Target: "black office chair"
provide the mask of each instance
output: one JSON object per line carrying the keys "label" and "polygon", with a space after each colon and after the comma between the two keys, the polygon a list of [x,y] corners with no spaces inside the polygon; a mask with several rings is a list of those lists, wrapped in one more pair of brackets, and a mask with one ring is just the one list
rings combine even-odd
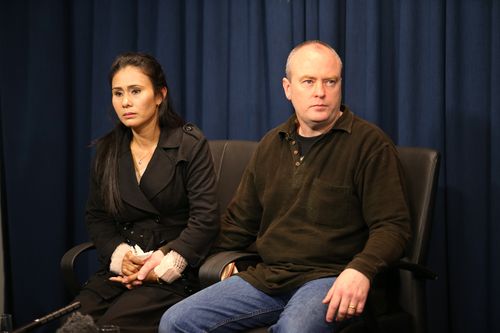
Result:
{"label": "black office chair", "polygon": [[[398,147],[400,158],[404,171],[412,221],[413,236],[409,247],[408,256],[403,258],[389,269],[399,269],[399,279],[394,286],[396,295],[399,300],[399,307],[381,315],[374,316],[378,309],[372,309],[368,300],[365,314],[361,320],[354,323],[343,329],[342,333],[381,332],[404,332],[423,333],[427,332],[425,283],[426,279],[436,279],[437,275],[424,266],[429,241],[435,196],[438,181],[439,163],[440,157],[437,151],[425,148],[407,147]],[[203,286],[207,286],[219,280],[223,269],[227,264],[234,261],[244,263],[240,266],[246,266],[259,259],[256,253],[240,251],[221,252],[208,258],[200,269],[200,279]],[[250,330],[246,333],[266,332],[266,328]]]}

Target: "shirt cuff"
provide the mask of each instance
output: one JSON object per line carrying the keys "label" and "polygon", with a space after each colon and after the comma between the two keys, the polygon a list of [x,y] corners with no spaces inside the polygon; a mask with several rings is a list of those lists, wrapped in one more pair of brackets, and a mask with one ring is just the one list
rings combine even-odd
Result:
{"label": "shirt cuff", "polygon": [[110,271],[118,275],[123,275],[122,272],[122,267],[123,259],[127,252],[132,251],[134,251],[132,247],[125,243],[121,243],[121,244],[117,246],[111,257],[111,262],[109,267]]}
{"label": "shirt cuff", "polygon": [[182,272],[183,272],[187,265],[187,261],[178,253],[172,250],[165,256],[163,258],[159,265],[157,265],[154,269],[155,274],[161,279],[167,283],[171,283],[180,277]]}

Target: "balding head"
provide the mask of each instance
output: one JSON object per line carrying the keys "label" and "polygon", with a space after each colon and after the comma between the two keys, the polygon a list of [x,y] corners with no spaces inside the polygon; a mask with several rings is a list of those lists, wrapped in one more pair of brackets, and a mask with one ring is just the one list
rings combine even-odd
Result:
{"label": "balding head", "polygon": [[342,68],[342,62],[340,57],[334,49],[328,44],[322,41],[318,40],[309,40],[301,43],[296,46],[289,54],[286,64],[285,70],[286,78],[290,80],[292,72],[294,60],[296,55],[298,51],[304,48],[308,48],[325,49],[331,52],[333,57],[337,60]]}

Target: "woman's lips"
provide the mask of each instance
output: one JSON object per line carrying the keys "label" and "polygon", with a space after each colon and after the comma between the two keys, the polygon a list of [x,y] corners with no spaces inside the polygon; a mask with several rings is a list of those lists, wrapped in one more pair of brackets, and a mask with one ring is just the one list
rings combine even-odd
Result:
{"label": "woman's lips", "polygon": [[127,118],[131,118],[135,117],[136,114],[132,112],[127,112],[123,114],[123,117],[129,119]]}

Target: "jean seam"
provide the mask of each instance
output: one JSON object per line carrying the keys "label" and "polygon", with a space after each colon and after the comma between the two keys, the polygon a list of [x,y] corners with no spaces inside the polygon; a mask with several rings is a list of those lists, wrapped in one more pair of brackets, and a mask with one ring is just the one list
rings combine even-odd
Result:
{"label": "jean seam", "polygon": [[250,313],[228,318],[217,324],[208,330],[207,332],[211,332],[229,323],[239,321],[243,319],[246,319],[257,316],[262,314],[274,312],[283,310],[283,306],[278,306],[278,307],[266,309],[260,309],[256,311]]}

